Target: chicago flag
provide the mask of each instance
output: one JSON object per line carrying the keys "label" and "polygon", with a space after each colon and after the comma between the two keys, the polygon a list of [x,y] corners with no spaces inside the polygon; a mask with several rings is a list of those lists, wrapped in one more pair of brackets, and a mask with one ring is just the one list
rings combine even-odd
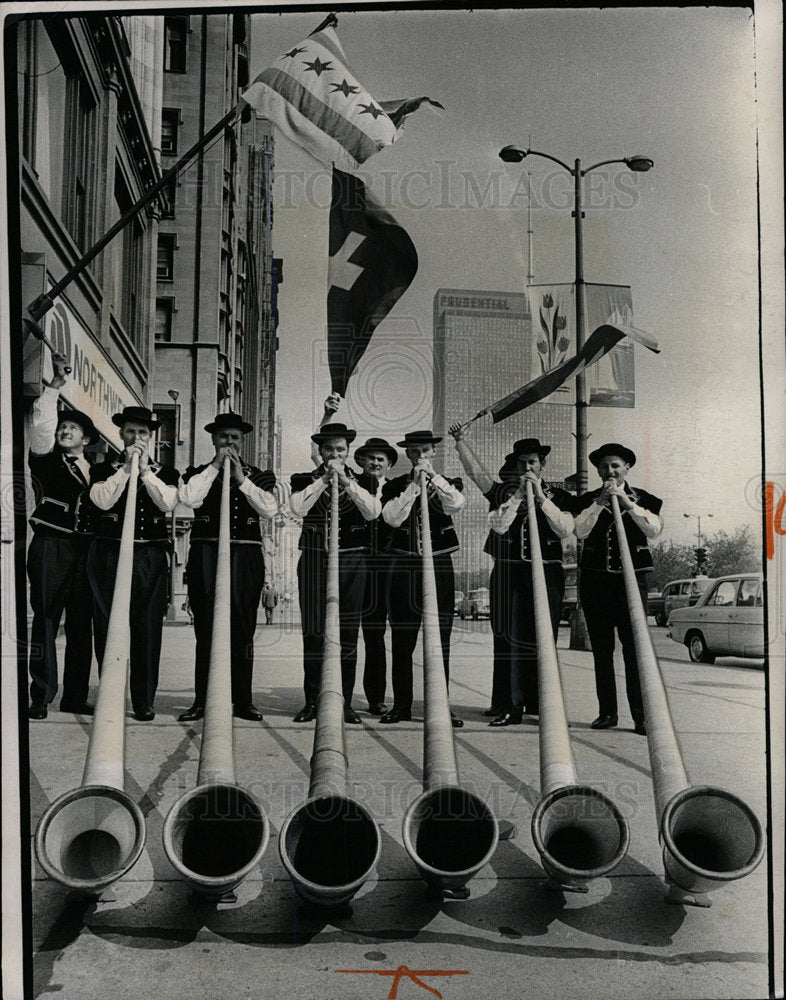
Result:
{"label": "chicago flag", "polygon": [[372,155],[399,138],[407,117],[425,101],[442,109],[441,104],[426,97],[376,101],[349,69],[344,51],[334,30],[337,19],[331,14],[310,36],[296,45],[256,77],[240,98],[270,120],[294,142],[327,166],[334,164],[347,169],[355,169]]}
{"label": "chicago flag", "polygon": [[409,236],[390,214],[373,200],[358,177],[333,168],[332,199],[329,221],[329,258],[327,303],[328,357],[333,392],[345,397],[347,383],[369,343],[372,333],[411,284],[418,267],[417,253]]}

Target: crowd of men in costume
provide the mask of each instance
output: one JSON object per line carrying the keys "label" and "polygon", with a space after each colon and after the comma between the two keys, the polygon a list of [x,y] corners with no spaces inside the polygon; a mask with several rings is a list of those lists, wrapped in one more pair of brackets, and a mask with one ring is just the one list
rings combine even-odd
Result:
{"label": "crowd of men in costume", "polygon": [[[60,711],[93,714],[87,699],[93,647],[101,672],[132,462],[137,456],[138,476],[130,605],[130,689],[133,713],[140,722],[153,720],[168,583],[170,517],[178,502],[194,509],[185,578],[196,641],[193,704],[178,717],[185,723],[203,718],[206,698],[224,465],[229,459],[232,701],[234,716],[255,722],[264,718],[252,701],[254,638],[260,601],[267,612],[273,606],[266,581],[260,518],[271,519],[280,512],[273,473],[250,466],[243,457],[243,438],[252,428],[235,413],[220,413],[205,428],[215,451],[211,461],[182,473],[154,461],[149,448],[159,424],[150,409],[131,405],[112,417],[123,446],[117,458],[90,465],[83,450],[99,436],[88,414],[57,408],[66,376],[65,358],[53,356],[54,377],[33,405],[28,460],[36,498],[28,560],[32,622],[29,659],[31,719],[45,719],[59,688],[55,638],[65,613],[65,651]],[[465,506],[464,483],[436,473],[433,464],[441,438],[428,430],[408,431],[396,445],[374,436],[352,451],[357,431],[334,420],[339,399],[327,398],[322,422],[311,438],[313,470],[291,476],[290,512],[302,521],[297,572],[303,643],[304,704],[293,720],[302,724],[316,719],[323,647],[331,486],[335,474],[339,493],[339,588],[341,664],[345,722],[362,722],[353,705],[360,633],[366,649],[362,684],[370,713],[388,725],[412,719],[413,657],[423,617],[421,483],[426,486],[443,666],[448,681],[455,589],[452,555],[460,547],[453,520]],[[486,551],[493,561],[489,583],[493,657],[490,726],[509,726],[538,715],[537,661],[527,489],[531,485],[555,641],[564,591],[563,540],[573,535],[582,540],[579,595],[593,652],[599,712],[591,727],[604,730],[619,724],[613,656],[616,632],[622,644],[628,704],[636,733],[647,733],[611,497],[617,497],[642,599],[646,600],[646,573],[653,567],[647,541],[661,532],[660,499],[626,481],[637,457],[627,446],[611,441],[590,453],[602,486],[577,497],[548,483],[544,475],[550,446],[532,438],[517,440],[495,478],[472,449],[462,424],[450,428],[463,469],[489,503]],[[392,705],[386,706],[387,672],[385,630],[390,624]],[[389,475],[399,459],[402,448],[410,467],[403,475]],[[454,728],[464,722],[451,712]]]}

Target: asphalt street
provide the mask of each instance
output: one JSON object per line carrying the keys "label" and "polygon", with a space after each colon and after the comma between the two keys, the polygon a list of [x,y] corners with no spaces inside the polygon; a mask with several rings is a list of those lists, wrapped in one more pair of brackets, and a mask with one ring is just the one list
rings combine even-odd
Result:
{"label": "asphalt street", "polygon": [[[180,724],[176,716],[192,702],[193,634],[189,624],[166,625],[155,721],[146,724],[126,717],[126,790],[140,806],[146,822],[145,849],[132,870],[99,899],[78,899],[33,862],[32,911],[35,997],[58,995],[67,1000],[276,998],[402,1000],[435,994],[449,1000],[480,997],[640,998],[757,998],[768,996],[768,858],[751,874],[716,891],[711,909],[666,904],[646,738],[634,734],[625,703],[621,656],[618,652],[619,728],[598,732],[588,727],[597,712],[591,654],[569,650],[567,628],[560,628],[559,654],[573,751],[580,780],[599,788],[616,802],[631,828],[628,855],[609,876],[593,880],[586,895],[549,890],[530,831],[531,813],[539,798],[538,721],[497,729],[488,726],[492,642],[487,622],[455,622],[450,703],[466,725],[454,733],[461,781],[488,802],[500,822],[515,829],[471,882],[469,899],[431,899],[402,843],[402,815],[421,790],[423,737],[419,658],[413,721],[385,727],[367,713],[359,682],[355,702],[363,725],[345,727],[350,793],[370,811],[380,825],[382,850],[375,874],[362,886],[347,912],[332,913],[310,908],[294,892],[278,853],[278,832],[290,811],[306,798],[314,725],[291,722],[303,702],[300,629],[277,618],[257,630],[254,699],[266,717],[261,724],[234,720],[235,780],[260,797],[269,822],[270,842],[260,864],[239,886],[235,903],[197,904],[162,849],[162,824],[173,803],[196,784],[202,723]],[[759,661],[721,659],[713,666],[690,663],[686,651],[652,628],[672,714],[692,784],[719,786],[742,797],[766,823],[764,674]],[[80,784],[92,721],[55,710],[29,727],[31,831],[51,800]]]}

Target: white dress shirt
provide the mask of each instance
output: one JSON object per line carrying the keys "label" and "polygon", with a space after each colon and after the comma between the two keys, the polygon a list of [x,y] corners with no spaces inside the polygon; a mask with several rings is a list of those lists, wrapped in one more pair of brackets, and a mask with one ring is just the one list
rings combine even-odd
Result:
{"label": "white dress shirt", "polygon": [[[395,528],[403,524],[409,515],[416,498],[420,495],[421,490],[417,481],[413,479],[401,494],[386,502],[382,509],[382,517],[386,523]],[[439,494],[439,498],[444,514],[451,515],[457,513],[462,510],[467,500],[460,491],[440,475],[435,474],[429,483]]]}
{"label": "white dress shirt", "polygon": [[[219,472],[211,462],[200,472],[191,477],[187,483],[181,483],[178,490],[179,499],[188,506],[197,510],[202,504]],[[255,485],[247,476],[239,486],[239,491],[244,494],[252,508],[260,515],[270,520],[278,514],[279,504],[274,494]]]}
{"label": "white dress shirt", "polygon": [[[488,515],[488,524],[490,528],[500,535],[504,535],[517,516],[522,500],[514,494],[511,497]],[[561,539],[566,538],[574,532],[574,519],[571,513],[560,510],[548,497],[540,505],[548,523],[556,535]],[[528,516],[525,509],[525,518]]]}
{"label": "white dress shirt", "polygon": [[[330,486],[320,477],[301,490],[291,494],[289,502],[291,511],[296,517],[303,518],[314,505],[318,499]],[[352,500],[365,520],[372,520],[380,516],[382,510],[380,500],[361,487],[354,479],[350,477],[349,484],[342,489]]]}
{"label": "white dress shirt", "polygon": [[[122,464],[111,477],[104,481],[91,486],[89,495],[92,502],[102,510],[109,510],[117,503],[126,488],[129,479],[129,475]],[[152,472],[150,468],[144,468],[139,475],[139,479],[143,484],[155,506],[162,511],[167,512],[174,510],[178,501],[178,488],[166,484]]]}
{"label": "white dress shirt", "polygon": [[[660,534],[663,528],[663,521],[661,517],[646,509],[634,503],[632,509],[627,512],[642,531],[647,538],[653,538]],[[595,525],[600,514],[604,508],[609,509],[605,504],[599,504],[597,498],[589,507],[575,516],[575,533],[578,540],[587,537]],[[621,513],[625,512],[620,504]]]}

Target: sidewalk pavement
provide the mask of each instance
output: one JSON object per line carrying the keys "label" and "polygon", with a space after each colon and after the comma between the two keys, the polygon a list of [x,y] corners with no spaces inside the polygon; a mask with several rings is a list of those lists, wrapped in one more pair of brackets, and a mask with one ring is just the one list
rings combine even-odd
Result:
{"label": "sidewalk pavement", "polygon": [[[202,724],[179,724],[176,716],[192,702],[193,634],[188,624],[165,627],[156,720],[148,724],[126,717],[126,789],[146,815],[146,845],[138,864],[100,900],[76,900],[33,861],[34,997],[58,993],[66,1000],[101,1000],[262,998],[408,1000],[430,990],[450,1000],[548,995],[573,1000],[652,998],[756,998],[768,995],[767,865],[715,892],[711,909],[666,904],[646,739],[632,733],[619,658],[620,727],[598,733],[588,726],[597,713],[591,653],[568,650],[564,627],[559,642],[567,711],[579,780],[604,790],[617,804],[630,823],[630,852],[614,872],[591,883],[587,895],[549,891],[532,839],[529,820],[539,797],[538,722],[492,730],[482,713],[489,703],[492,643],[487,622],[455,622],[450,702],[466,726],[454,732],[461,781],[488,801],[498,819],[513,822],[516,831],[471,882],[468,900],[431,900],[403,846],[401,826],[404,809],[421,791],[423,739],[420,663],[417,659],[414,721],[386,727],[365,712],[360,658],[355,703],[364,723],[345,727],[350,792],[379,822],[383,849],[376,872],[356,895],[349,913],[333,914],[311,909],[296,897],[278,856],[278,832],[289,812],[306,798],[314,726],[290,721],[303,702],[299,626],[277,622],[257,630],[254,699],[266,717],[261,724],[234,720],[235,779],[262,800],[272,831],[262,863],[238,888],[236,904],[195,905],[162,848],[162,825],[173,803],[196,784]],[[718,785],[742,797],[766,821],[764,672],[743,661],[724,660],[712,667],[688,662],[686,652],[653,629],[686,766],[694,784]],[[52,799],[80,784],[91,720],[54,711],[46,721],[30,723],[31,831]],[[432,975],[393,979],[402,966]]]}

